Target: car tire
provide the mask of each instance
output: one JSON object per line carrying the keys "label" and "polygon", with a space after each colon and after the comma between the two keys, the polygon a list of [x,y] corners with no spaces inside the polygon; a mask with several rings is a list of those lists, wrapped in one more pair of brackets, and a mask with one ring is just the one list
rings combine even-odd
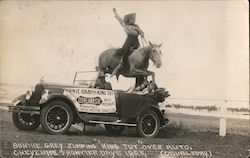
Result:
{"label": "car tire", "polygon": [[43,128],[47,133],[52,134],[62,134],[66,133],[71,126],[71,125],[73,121],[73,114],[72,110],[69,105],[64,102],[59,100],[49,102],[46,106],[42,108],[40,117],[40,121]]}
{"label": "car tire", "polygon": [[[32,131],[33,131],[39,127],[40,125],[39,115],[35,114],[31,115],[32,114],[27,114],[15,112],[13,112],[12,115],[12,119],[14,124],[19,130]],[[21,106],[21,104],[16,105],[19,106]]]}
{"label": "car tire", "polygon": [[157,135],[159,131],[160,125],[159,117],[158,116],[155,112],[151,110],[148,110],[144,112],[139,116],[137,123],[137,131],[141,137],[149,138],[153,138],[153,137],[157,136]]}
{"label": "car tire", "polygon": [[105,130],[109,133],[115,135],[119,135],[125,130],[125,126],[113,125],[106,124],[105,126]]}

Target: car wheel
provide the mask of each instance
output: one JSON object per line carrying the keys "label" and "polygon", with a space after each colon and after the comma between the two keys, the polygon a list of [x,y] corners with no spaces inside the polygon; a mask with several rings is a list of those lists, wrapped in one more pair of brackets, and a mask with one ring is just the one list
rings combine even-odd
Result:
{"label": "car wheel", "polygon": [[[13,112],[12,115],[12,119],[14,124],[17,128],[21,130],[32,131],[36,129],[40,126],[39,115],[19,113],[20,112]],[[19,106],[21,106],[21,104],[16,105]]]}
{"label": "car wheel", "polygon": [[125,129],[125,126],[113,125],[105,125],[105,129],[108,133],[112,134],[117,135],[121,134]]}
{"label": "car wheel", "polygon": [[137,130],[140,135],[140,136],[148,138],[150,138],[154,137],[158,134],[160,126],[160,123],[158,115],[153,111],[151,110],[147,110],[147,111],[142,113],[139,117],[137,124]]}
{"label": "car wheel", "polygon": [[49,103],[48,104],[46,107],[42,108],[41,112],[40,121],[42,126],[45,130],[47,132],[50,134],[62,134],[68,131],[69,127],[70,128],[73,121],[73,113],[69,105],[62,101],[56,100],[58,101],[53,101]]}

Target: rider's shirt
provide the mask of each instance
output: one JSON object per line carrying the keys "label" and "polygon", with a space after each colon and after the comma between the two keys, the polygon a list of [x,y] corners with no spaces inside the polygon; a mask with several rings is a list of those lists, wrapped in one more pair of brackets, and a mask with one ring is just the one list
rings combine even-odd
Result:
{"label": "rider's shirt", "polygon": [[138,36],[139,34],[138,29],[140,28],[138,26],[132,25],[125,25],[124,28],[127,35]]}

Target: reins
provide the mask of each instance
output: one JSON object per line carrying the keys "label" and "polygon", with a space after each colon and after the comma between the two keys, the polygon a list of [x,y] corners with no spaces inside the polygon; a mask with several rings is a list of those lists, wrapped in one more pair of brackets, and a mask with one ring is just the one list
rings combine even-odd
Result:
{"label": "reins", "polygon": [[141,37],[142,44],[143,46],[144,52],[146,52],[145,46],[144,45],[144,41],[146,45],[147,43],[147,42],[145,38],[143,37]]}
{"label": "reins", "polygon": [[142,44],[144,52],[146,55],[144,61],[144,62],[150,58],[149,56],[150,56],[147,52],[146,54],[147,51],[145,46],[144,43],[147,44],[147,42],[145,38],[141,37]]}

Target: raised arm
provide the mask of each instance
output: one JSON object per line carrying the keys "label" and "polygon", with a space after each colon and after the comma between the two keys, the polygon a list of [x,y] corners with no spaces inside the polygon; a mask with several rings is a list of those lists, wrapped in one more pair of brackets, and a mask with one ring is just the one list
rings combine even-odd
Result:
{"label": "raised arm", "polygon": [[127,34],[137,35],[136,34],[136,32],[132,30],[128,27],[126,26],[122,19],[118,14],[119,13],[117,13],[115,8],[113,8],[113,12],[114,12],[116,18],[122,26]]}
{"label": "raised arm", "polygon": [[122,26],[127,34],[130,34],[136,36],[138,35],[138,32],[143,38],[144,36],[144,32],[143,34],[142,29],[141,31],[139,27],[137,24],[134,28],[134,26],[130,26],[126,25],[125,24],[122,19],[118,14],[119,13],[117,13],[115,8],[113,8],[113,12],[114,12],[116,18]]}
{"label": "raised arm", "polygon": [[123,27],[125,27],[125,25],[122,19],[118,14],[119,13],[117,13],[115,8],[113,8],[113,12],[114,12],[116,18]]}

